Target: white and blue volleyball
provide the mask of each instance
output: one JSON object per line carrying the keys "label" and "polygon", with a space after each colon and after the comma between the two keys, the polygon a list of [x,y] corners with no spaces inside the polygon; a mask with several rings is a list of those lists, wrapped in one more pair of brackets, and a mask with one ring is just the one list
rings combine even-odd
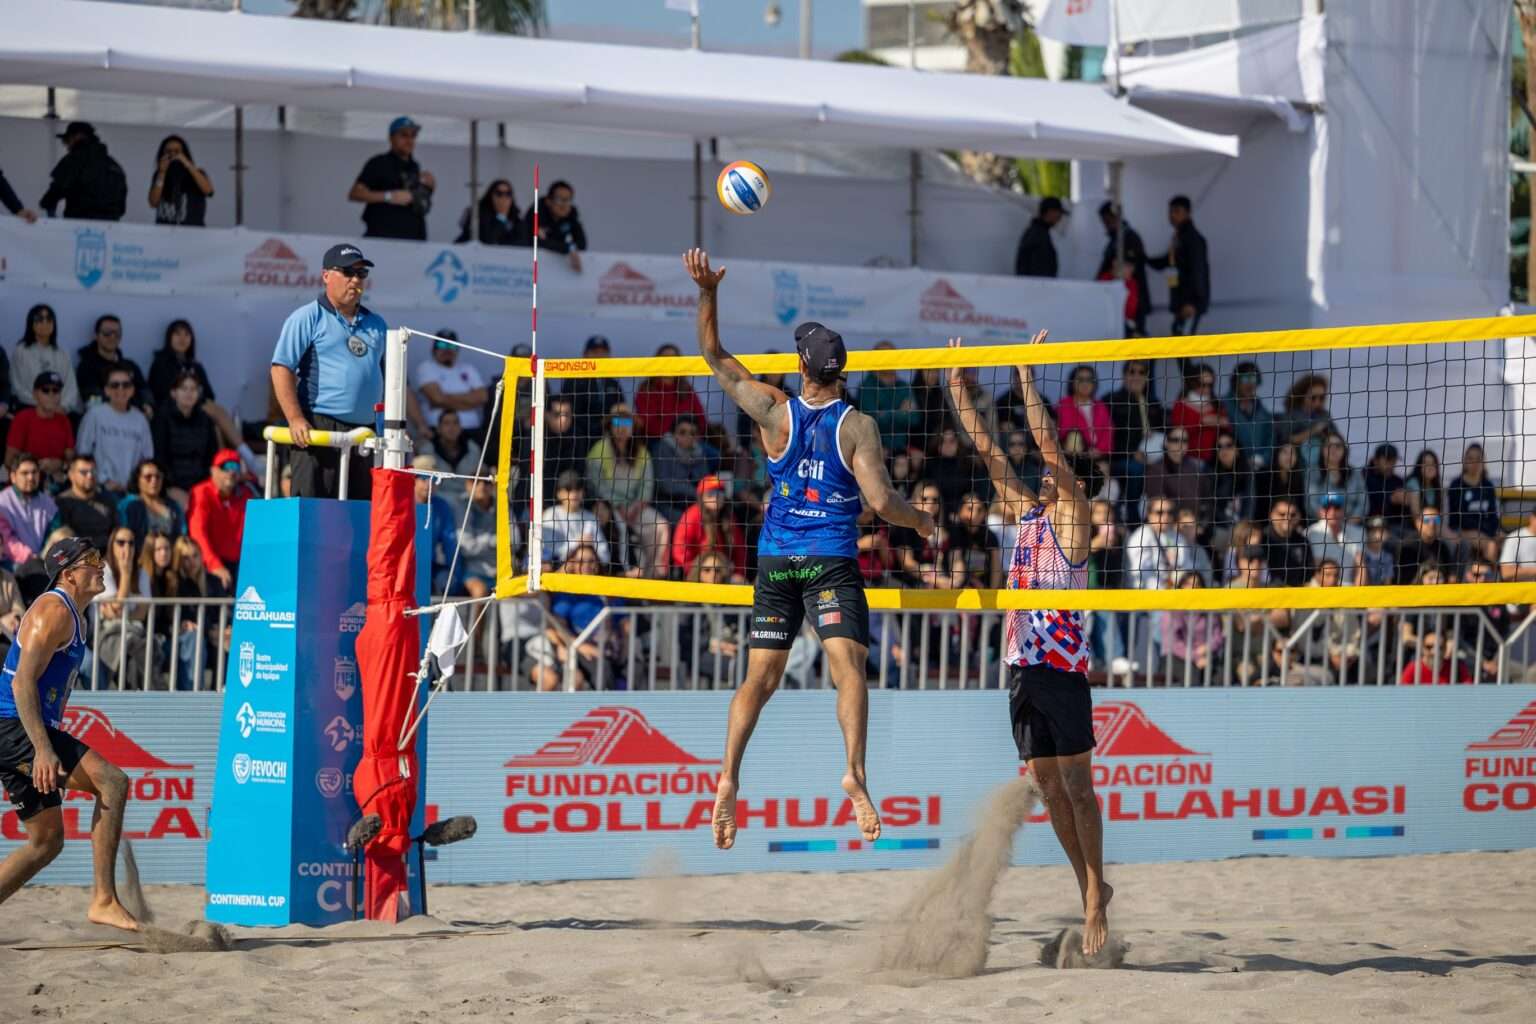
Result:
{"label": "white and blue volleyball", "polygon": [[723,206],[732,213],[745,216],[757,213],[765,206],[771,195],[771,185],[765,172],[760,166],[752,162],[743,160],[730,163],[721,172],[717,179],[717,195]]}

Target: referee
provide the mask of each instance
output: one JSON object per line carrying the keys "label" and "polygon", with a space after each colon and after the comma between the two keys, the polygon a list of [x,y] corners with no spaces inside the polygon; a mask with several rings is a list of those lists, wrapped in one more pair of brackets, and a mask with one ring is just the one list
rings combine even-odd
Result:
{"label": "referee", "polygon": [[[285,322],[272,357],[271,376],[274,393],[293,435],[292,494],[296,497],[336,497],[339,493],[340,450],[308,447],[311,430],[345,431],[374,425],[375,406],[383,392],[383,360],[387,328],[384,319],[361,305],[361,299],[372,264],[354,244],[337,244],[325,252],[322,275],[323,290],[317,299],[295,310]],[[350,464],[348,496],[357,500],[370,501],[369,462],[354,454]]]}

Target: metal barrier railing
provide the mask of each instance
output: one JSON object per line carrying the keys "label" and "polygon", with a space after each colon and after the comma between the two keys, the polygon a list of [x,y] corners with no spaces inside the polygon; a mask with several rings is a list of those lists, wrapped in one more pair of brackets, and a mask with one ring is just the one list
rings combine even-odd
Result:
{"label": "metal barrier railing", "polygon": [[[211,647],[216,654],[226,654],[224,646],[234,600],[230,598],[157,598],[133,596],[122,598],[98,598],[87,611],[91,655],[86,689],[161,689],[202,691],[223,689],[227,657],[209,657]],[[121,606],[115,618],[104,614],[104,603]],[[111,664],[104,674],[102,652],[111,647]],[[169,632],[158,632],[157,623],[169,621]],[[209,632],[209,618],[216,618],[218,628]],[[182,649],[191,649],[191,658],[182,658]],[[130,662],[138,665],[134,673],[129,672]]]}

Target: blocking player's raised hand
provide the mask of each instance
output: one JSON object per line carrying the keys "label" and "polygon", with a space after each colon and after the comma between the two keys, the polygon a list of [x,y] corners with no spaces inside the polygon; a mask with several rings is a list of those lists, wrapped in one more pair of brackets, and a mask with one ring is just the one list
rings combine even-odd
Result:
{"label": "blocking player's raised hand", "polygon": [[713,291],[718,287],[726,272],[724,265],[712,271],[707,252],[701,248],[691,248],[684,253],[683,260],[690,276],[699,288],[704,291]]}

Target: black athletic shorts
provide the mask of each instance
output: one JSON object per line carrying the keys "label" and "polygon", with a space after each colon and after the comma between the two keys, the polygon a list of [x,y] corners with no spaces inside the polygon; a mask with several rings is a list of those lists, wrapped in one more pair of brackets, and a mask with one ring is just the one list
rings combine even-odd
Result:
{"label": "black athletic shorts", "polygon": [[[32,781],[34,747],[20,720],[15,718],[0,718],[0,785],[24,822],[47,808],[59,807],[62,802],[63,784],[47,795],[38,792]],[[61,763],[63,777],[67,777],[91,749],[68,733],[47,726],[47,733],[54,751]]]}
{"label": "black athletic shorts", "polygon": [[783,651],[789,649],[807,616],[822,640],[835,637],[848,638],[866,647],[870,644],[869,615],[862,574],[854,558],[807,555],[803,556],[760,556],[755,585],[750,647]]}
{"label": "black athletic shorts", "polygon": [[1037,665],[1030,666],[1010,665],[1008,669],[1010,715],[1013,733],[1021,760],[1028,761],[1036,757],[1069,756],[1091,750],[1095,747],[1090,688],[1085,675]]}

